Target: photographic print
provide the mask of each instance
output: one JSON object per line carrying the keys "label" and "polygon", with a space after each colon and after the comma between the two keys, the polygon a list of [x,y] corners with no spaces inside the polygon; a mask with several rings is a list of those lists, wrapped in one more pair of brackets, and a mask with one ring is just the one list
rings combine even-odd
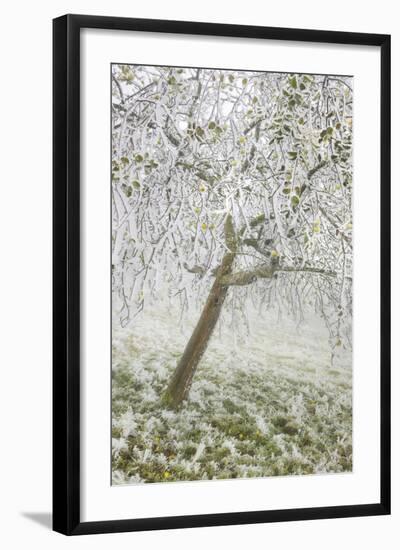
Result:
{"label": "photographic print", "polygon": [[352,163],[353,77],[346,75],[280,73],[212,68],[152,66],[115,63],[111,65],[111,205],[112,399],[112,485],[345,473],[352,471]]}

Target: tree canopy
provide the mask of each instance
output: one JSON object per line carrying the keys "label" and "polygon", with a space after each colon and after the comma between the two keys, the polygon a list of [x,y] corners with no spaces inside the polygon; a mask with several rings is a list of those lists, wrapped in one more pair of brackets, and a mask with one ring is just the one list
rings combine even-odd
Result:
{"label": "tree canopy", "polygon": [[295,74],[148,66],[112,65],[112,270],[113,291],[123,326],[133,320],[145,306],[146,300],[164,293],[181,304],[182,319],[191,306],[204,301],[225,253],[235,247],[234,269],[223,283],[233,288],[226,300],[225,313],[233,327],[247,319],[246,310],[250,302],[259,310],[272,307],[285,310],[301,320],[306,308],[312,308],[323,317],[329,330],[332,349],[351,345],[352,247],[352,78],[342,76]]}

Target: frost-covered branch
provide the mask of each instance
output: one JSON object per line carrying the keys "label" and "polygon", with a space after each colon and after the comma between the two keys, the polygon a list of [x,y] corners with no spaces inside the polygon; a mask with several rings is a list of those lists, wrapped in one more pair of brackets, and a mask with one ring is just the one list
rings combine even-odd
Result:
{"label": "frost-covered branch", "polygon": [[312,273],[331,277],[335,277],[336,273],[332,272],[328,272],[322,269],[309,267],[299,268],[274,266],[273,264],[268,264],[259,266],[252,270],[240,271],[224,277],[221,280],[221,284],[229,286],[243,286],[254,282],[258,279],[272,279],[278,272],[297,273]]}

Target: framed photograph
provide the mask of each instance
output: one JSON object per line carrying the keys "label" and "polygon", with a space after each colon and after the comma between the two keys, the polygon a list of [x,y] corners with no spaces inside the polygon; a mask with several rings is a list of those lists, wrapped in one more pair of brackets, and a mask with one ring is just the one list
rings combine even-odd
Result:
{"label": "framed photograph", "polygon": [[68,535],[390,514],[390,35],[73,15],[54,19],[54,530]]}

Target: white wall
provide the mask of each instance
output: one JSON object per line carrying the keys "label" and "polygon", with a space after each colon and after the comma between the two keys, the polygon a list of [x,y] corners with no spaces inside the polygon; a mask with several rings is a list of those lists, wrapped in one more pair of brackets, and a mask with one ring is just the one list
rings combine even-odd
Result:
{"label": "white wall", "polygon": [[[393,152],[400,150],[398,97],[400,92],[400,32],[395,0],[352,2],[343,0],[327,3],[320,0],[288,0],[284,2],[211,0],[188,2],[154,0],[148,3],[97,0],[96,4],[86,0],[46,2],[8,2],[3,5],[0,54],[2,58],[1,114],[2,156],[0,214],[2,253],[0,296],[1,326],[2,330],[0,400],[2,427],[0,503],[0,540],[5,549],[24,548],[108,548],[111,544],[150,549],[250,548],[315,549],[361,548],[365,550],[382,547],[388,550],[398,548],[400,533],[400,490],[399,486],[400,432],[400,400],[397,395],[400,378],[397,367],[399,360],[399,289],[393,285],[393,414],[393,513],[391,517],[365,518],[219,528],[67,538],[52,532],[42,523],[49,523],[48,515],[51,509],[51,103],[51,18],[67,13],[73,13],[191,20],[384,33],[392,33],[393,57]],[[399,279],[400,257],[399,234],[399,218],[393,222],[393,282]],[[393,154],[393,205],[400,204],[398,155]]]}

